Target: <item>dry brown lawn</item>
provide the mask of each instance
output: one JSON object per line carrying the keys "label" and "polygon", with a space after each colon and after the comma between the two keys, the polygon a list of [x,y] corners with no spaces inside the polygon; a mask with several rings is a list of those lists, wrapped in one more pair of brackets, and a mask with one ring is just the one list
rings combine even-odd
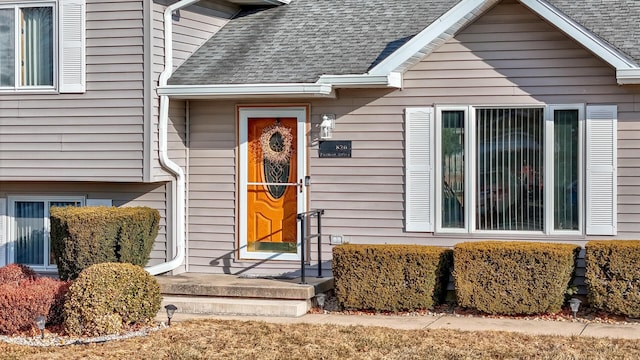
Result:
{"label": "dry brown lawn", "polygon": [[534,336],[503,332],[465,332],[449,330],[400,330],[378,327],[297,324],[285,325],[251,321],[196,320],[183,322],[143,337],[97,344],[49,348],[35,348],[0,343],[0,359],[170,359],[180,360],[199,359],[640,359],[640,340],[616,340],[579,337]]}

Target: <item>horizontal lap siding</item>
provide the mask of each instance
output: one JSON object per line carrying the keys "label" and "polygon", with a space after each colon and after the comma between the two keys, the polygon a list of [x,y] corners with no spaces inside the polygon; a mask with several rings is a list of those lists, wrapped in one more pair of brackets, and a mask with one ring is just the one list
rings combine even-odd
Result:
{"label": "horizontal lap siding", "polygon": [[143,58],[142,1],[111,1],[87,0],[86,63],[86,94],[16,94],[0,93],[0,180],[101,181],[140,181],[142,177],[143,137]]}
{"label": "horizontal lap siding", "polygon": [[[287,272],[299,269],[299,262],[265,261],[239,261],[236,256],[237,212],[237,143],[236,112],[235,103],[226,101],[191,101],[190,112],[189,181],[188,253],[189,271],[195,272],[230,273],[263,273],[267,274]],[[317,258],[314,252],[313,259]]]}
{"label": "horizontal lap siding", "polygon": [[[333,139],[353,141],[353,159],[317,159],[317,151],[312,150],[311,169],[313,181],[310,206],[327,209],[323,223],[325,232],[345,235],[346,240],[357,243],[413,243],[451,246],[458,242],[488,237],[473,235],[436,235],[429,233],[404,233],[404,133],[403,112],[406,107],[457,104],[467,105],[546,104],[578,103],[597,104],[617,104],[619,111],[619,232],[618,238],[638,238],[640,234],[637,218],[640,211],[639,166],[638,150],[640,141],[640,93],[638,87],[621,87],[616,84],[615,70],[597,58],[535,15],[518,4],[505,2],[491,10],[405,73],[403,89],[385,94],[378,90],[341,90],[337,101],[315,101],[312,108],[313,114],[317,119],[324,113],[337,113],[337,123]],[[525,236],[526,240],[567,240],[559,237]],[[583,245],[587,238],[575,237],[569,241]],[[516,236],[490,235],[490,238],[512,239]]]}
{"label": "horizontal lap siding", "polygon": [[215,266],[237,266],[233,260],[234,256],[236,227],[235,222],[236,188],[236,140],[235,109],[232,103],[221,107],[219,103],[212,103],[205,101],[191,101],[190,113],[189,188],[188,192],[189,210],[188,226],[189,236],[188,262],[190,271],[199,272],[219,272],[223,269]]}
{"label": "horizontal lap siding", "polygon": [[[619,209],[619,238],[640,238],[640,226],[636,225],[640,204],[639,155],[640,141],[640,87],[617,86],[613,69],[522,6],[506,2],[492,9],[405,73],[403,89],[338,89],[337,99],[315,99],[310,101],[312,128],[316,128],[323,113],[337,114],[333,140],[352,140],[352,159],[318,158],[317,143],[310,147],[310,208],[324,208],[323,233],[344,235],[344,240],[354,243],[402,243],[450,246],[462,241],[477,241],[485,239],[515,239],[513,235],[491,235],[408,233],[404,232],[404,108],[443,104],[484,105],[585,103],[590,104],[617,104],[619,111]],[[243,266],[252,266],[251,272],[270,268],[286,271],[296,265],[273,263],[233,263],[237,228],[235,182],[235,103],[218,101],[193,101],[191,106],[190,201],[190,270],[203,272],[242,271]],[[520,236],[516,239],[562,241],[583,245],[589,239],[581,237]],[[330,258],[330,246],[325,245],[323,259]]]}
{"label": "horizontal lap siding", "polygon": [[159,232],[151,253],[150,265],[166,261],[166,244],[167,222],[166,218],[167,200],[167,191],[165,184],[114,183],[85,182],[0,182],[0,198],[23,195],[36,196],[83,196],[87,199],[111,199],[114,206],[122,207],[141,206],[147,206],[158,210],[160,214]]}
{"label": "horizontal lap siding", "polygon": [[[228,20],[219,17],[204,15],[194,11],[191,6],[180,10],[179,20],[172,22],[173,48],[173,66],[174,70],[180,65],[196,50],[225,24]],[[172,102],[170,108],[168,146],[170,158],[185,169],[187,155],[186,138],[185,107],[184,103]],[[160,4],[153,3],[153,19],[152,23],[153,31],[153,79],[152,84],[157,84],[160,74],[164,69],[164,11],[166,7]],[[152,161],[152,176],[156,181],[168,179],[166,173],[161,170],[158,158],[158,126],[159,102],[156,92],[153,92],[154,96],[153,102],[152,131],[152,154],[154,161]]]}

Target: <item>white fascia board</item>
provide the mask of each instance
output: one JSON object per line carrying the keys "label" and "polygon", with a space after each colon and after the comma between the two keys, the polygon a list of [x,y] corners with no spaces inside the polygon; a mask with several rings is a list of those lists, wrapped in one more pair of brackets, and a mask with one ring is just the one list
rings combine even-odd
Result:
{"label": "white fascia board", "polygon": [[335,98],[335,92],[330,84],[298,83],[280,83],[276,84],[235,84],[213,85],[166,85],[158,88],[158,95],[163,96],[168,96],[172,98],[192,99],[197,98],[235,98],[239,97],[246,98],[279,97],[324,97]]}
{"label": "white fascia board", "polygon": [[386,58],[368,72],[372,75],[382,75],[403,70],[405,63],[413,61],[417,61],[426,55],[425,48],[428,48],[430,44],[443,42],[445,34],[453,28],[457,30],[475,18],[491,6],[498,2],[498,0],[463,0],[423,30],[408,41],[392,54]]}
{"label": "white fascia board", "polygon": [[543,0],[518,0],[524,5],[549,22],[586,48],[618,70],[638,68],[636,64],[624,54],[601,40],[594,34]]}
{"label": "white fascia board", "polygon": [[364,74],[342,75],[322,75],[317,82],[317,84],[329,84],[336,88],[402,88],[402,74],[397,72],[390,72],[392,73],[378,75]]}
{"label": "white fascia board", "polygon": [[617,69],[616,74],[617,80],[619,85],[632,84],[640,84],[640,68],[636,68],[632,69]]}
{"label": "white fascia board", "polygon": [[242,5],[277,5],[288,4],[292,1],[290,0],[226,0],[228,1],[235,4]]}

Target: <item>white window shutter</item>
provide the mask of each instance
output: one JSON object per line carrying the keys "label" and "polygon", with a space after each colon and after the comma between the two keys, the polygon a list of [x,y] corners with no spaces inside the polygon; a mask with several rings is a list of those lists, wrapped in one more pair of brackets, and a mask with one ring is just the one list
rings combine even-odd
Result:
{"label": "white window shutter", "polygon": [[586,234],[591,235],[616,235],[617,231],[617,105],[589,105],[586,112]]}
{"label": "white window shutter", "polygon": [[84,93],[86,88],[86,53],[85,49],[86,25],[86,7],[85,0],[59,0],[59,39],[59,91],[62,93]]}
{"label": "white window shutter", "polygon": [[434,191],[434,166],[435,162],[434,153],[434,107],[425,107],[423,108],[407,108],[405,115],[405,209],[406,222],[405,227],[407,232],[434,232],[434,211],[433,207]]}
{"label": "white window shutter", "polygon": [[8,226],[6,212],[7,214],[6,203],[6,199],[0,197],[0,267],[7,265],[7,258],[6,247],[8,235]]}

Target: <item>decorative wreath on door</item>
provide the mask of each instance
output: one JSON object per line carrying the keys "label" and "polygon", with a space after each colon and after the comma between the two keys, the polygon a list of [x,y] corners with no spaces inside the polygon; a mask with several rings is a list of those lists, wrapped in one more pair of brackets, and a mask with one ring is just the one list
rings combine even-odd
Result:
{"label": "decorative wreath on door", "polygon": [[264,181],[271,184],[264,186],[269,194],[275,199],[279,199],[284,195],[287,188],[286,185],[275,185],[278,184],[284,184],[288,182],[290,170],[290,161],[293,154],[293,137],[291,129],[277,122],[268,126],[263,129],[258,142],[252,152],[258,161],[262,162],[264,178]]}
{"label": "decorative wreath on door", "polygon": [[279,164],[288,163],[291,157],[292,151],[292,143],[293,137],[290,129],[282,125],[278,121],[277,123],[264,128],[260,137],[260,147],[263,159],[270,161],[270,162]]}

